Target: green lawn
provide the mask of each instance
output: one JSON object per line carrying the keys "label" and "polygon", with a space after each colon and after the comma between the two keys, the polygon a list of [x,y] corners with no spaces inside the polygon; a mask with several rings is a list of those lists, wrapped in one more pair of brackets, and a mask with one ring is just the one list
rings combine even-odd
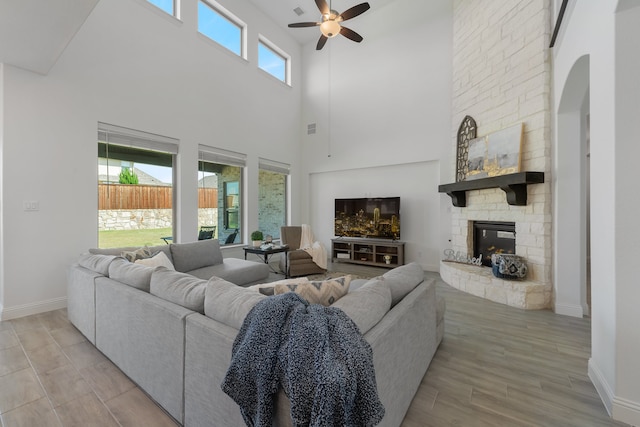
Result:
{"label": "green lawn", "polygon": [[166,243],[160,237],[172,236],[172,232],[171,228],[159,228],[155,229],[128,230],[108,231],[99,231],[99,248],[107,248],[133,246],[154,246]]}

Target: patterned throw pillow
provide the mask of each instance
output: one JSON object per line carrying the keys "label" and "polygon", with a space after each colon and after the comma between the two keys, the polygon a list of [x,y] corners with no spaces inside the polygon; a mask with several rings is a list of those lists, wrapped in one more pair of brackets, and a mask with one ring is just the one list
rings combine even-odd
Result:
{"label": "patterned throw pillow", "polygon": [[267,296],[271,296],[275,295],[275,286],[282,284],[286,285],[293,284],[308,283],[309,281],[307,277],[301,277],[299,278],[295,278],[285,279],[277,281],[264,284],[260,284],[249,286],[248,289],[252,289],[257,291],[262,294]]}
{"label": "patterned throw pillow", "polygon": [[122,251],[121,256],[130,262],[135,262],[136,260],[150,258],[154,255],[151,250],[148,246],[145,246],[140,248],[133,251]]}
{"label": "patterned throw pillow", "polygon": [[274,287],[275,295],[282,294],[288,292],[295,292],[312,304],[320,304],[325,306],[329,306],[348,293],[351,276],[347,275],[342,277],[320,281],[309,281],[308,283],[292,284],[279,284]]}
{"label": "patterned throw pillow", "polygon": [[164,252],[161,251],[149,258],[145,258],[136,260],[135,263],[145,265],[151,267],[156,267],[161,266],[165,267],[170,270],[175,270],[175,269],[172,263]]}

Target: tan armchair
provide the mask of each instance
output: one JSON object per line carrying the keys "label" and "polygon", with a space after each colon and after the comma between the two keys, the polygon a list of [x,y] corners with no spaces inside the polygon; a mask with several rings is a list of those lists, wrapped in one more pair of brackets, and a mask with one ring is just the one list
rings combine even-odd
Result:
{"label": "tan armchair", "polygon": [[[300,249],[300,245],[302,230],[302,226],[283,226],[281,229],[281,243],[289,246],[289,251],[286,255],[288,258],[288,266],[289,270],[287,273],[288,277],[293,277],[300,276],[323,273],[326,271],[313,262],[312,256],[305,251]],[[285,272],[285,258],[281,256],[280,263],[280,267],[281,271]]]}

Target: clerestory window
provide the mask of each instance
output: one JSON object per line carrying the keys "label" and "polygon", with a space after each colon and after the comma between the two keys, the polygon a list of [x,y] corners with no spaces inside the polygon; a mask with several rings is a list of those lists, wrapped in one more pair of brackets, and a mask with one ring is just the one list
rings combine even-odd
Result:
{"label": "clerestory window", "polygon": [[290,56],[263,37],[260,37],[258,45],[258,67],[283,82],[290,85]]}
{"label": "clerestory window", "polygon": [[200,0],[198,3],[198,31],[202,34],[241,57],[246,58],[245,38],[246,26],[243,22],[212,0]]}

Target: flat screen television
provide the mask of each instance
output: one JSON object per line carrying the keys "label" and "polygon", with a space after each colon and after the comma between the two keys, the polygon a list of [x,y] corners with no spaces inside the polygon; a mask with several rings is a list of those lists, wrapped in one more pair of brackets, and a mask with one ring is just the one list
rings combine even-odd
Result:
{"label": "flat screen television", "polygon": [[383,198],[355,198],[335,199],[335,207],[334,228],[336,236],[387,239],[400,240],[400,197],[385,197]]}

